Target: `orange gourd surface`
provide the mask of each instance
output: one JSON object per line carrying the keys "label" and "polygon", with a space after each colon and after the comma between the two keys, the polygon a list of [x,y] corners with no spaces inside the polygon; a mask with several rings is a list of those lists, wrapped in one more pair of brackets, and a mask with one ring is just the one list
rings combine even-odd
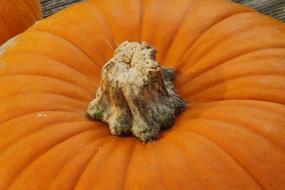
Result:
{"label": "orange gourd surface", "polygon": [[[17,38],[0,56],[0,190],[73,190],[95,190],[99,189],[108,190],[205,190],[280,190],[285,189],[285,24],[247,8],[224,0],[131,0],[89,0],[67,9],[39,22]],[[101,67],[111,58],[116,46],[125,40],[132,41],[146,41],[158,50],[157,59],[163,66],[176,69],[176,88],[178,93],[187,103],[187,109],[177,118],[174,127],[163,132],[158,140],[145,144],[133,137],[112,137],[104,124],[89,119],[86,115],[86,108],[94,96],[99,83]]]}
{"label": "orange gourd surface", "polygon": [[41,19],[42,15],[39,0],[1,0],[0,3],[0,45],[12,37],[22,32],[29,27],[35,22],[40,19]]}

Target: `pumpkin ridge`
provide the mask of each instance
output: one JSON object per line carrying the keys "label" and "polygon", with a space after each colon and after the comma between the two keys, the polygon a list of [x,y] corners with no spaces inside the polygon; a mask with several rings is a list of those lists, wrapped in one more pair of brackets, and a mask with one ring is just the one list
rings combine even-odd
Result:
{"label": "pumpkin ridge", "polygon": [[[0,76],[0,80],[11,79],[11,78],[24,77],[28,77],[32,78],[34,77],[40,81],[43,80],[54,80],[54,82],[58,82],[62,84],[66,84],[66,85],[75,87],[76,86],[82,93],[80,98],[78,97],[72,96],[74,97],[62,93],[62,95],[66,95],[66,96],[71,98],[80,100],[81,101],[85,101],[83,102],[89,101],[90,97],[92,93],[92,91],[82,86],[75,83],[73,83],[67,80],[62,79],[58,77],[49,76],[45,75],[29,74],[10,74],[8,75]],[[1,82],[0,84],[0,89],[1,87]],[[46,92],[46,93],[50,93],[49,92]],[[50,92],[51,93],[53,93],[54,92]],[[8,95],[4,96],[5,97]],[[60,86],[62,86],[61,84]]]}
{"label": "pumpkin ridge", "polygon": [[[194,96],[200,93],[204,93],[203,92],[220,85],[224,85],[222,84],[226,83],[240,80],[244,80],[244,78],[249,78],[263,76],[273,77],[274,76],[285,77],[284,74],[268,73],[248,73],[250,74],[235,76],[227,78],[227,81],[222,80],[218,81],[216,81],[203,87],[202,89],[197,90],[193,92],[183,93],[183,95],[187,97],[188,96]],[[273,88],[276,89],[280,89],[282,90],[284,88]],[[270,90],[270,88],[267,89]],[[184,84],[185,86],[185,83]]]}
{"label": "pumpkin ridge", "polygon": [[[162,58],[160,62],[163,64],[164,64],[166,58],[169,52],[170,48],[171,48],[176,37],[179,32],[179,31],[181,28],[181,26],[187,17],[189,13],[189,11],[191,8],[190,2],[189,4],[188,2],[188,6],[184,11],[184,12],[181,17],[179,21],[176,26],[176,28],[174,32],[171,36],[171,38],[169,42],[167,43],[166,48],[165,46],[166,51],[165,53],[163,52],[161,52],[161,55]],[[162,53],[163,53],[164,53],[163,55]]]}
{"label": "pumpkin ridge", "polygon": [[[61,95],[57,95],[45,93],[31,93],[38,98],[42,98],[42,96],[49,96],[49,100],[52,100],[58,103],[59,101],[63,101],[64,98],[66,104],[62,104],[61,106],[52,107],[48,109],[41,109],[34,107],[32,107],[32,110],[28,111],[27,110],[23,111],[22,115],[24,115],[28,113],[31,113],[39,111],[66,111],[83,113],[85,111],[81,109],[83,109],[86,107],[87,103],[83,103],[77,100],[72,99]],[[15,115],[11,113],[10,117],[3,119],[0,118],[0,123],[3,123],[15,117]],[[13,97],[8,97],[4,99],[1,99],[5,102],[12,99],[14,102],[16,98],[16,102],[18,97],[19,99],[19,96],[11,96]],[[70,102],[68,103],[74,106],[72,107],[66,107],[67,102]],[[26,98],[28,97],[24,96],[28,94],[23,94],[21,95],[22,97],[20,98]],[[8,104],[8,107],[7,107],[3,109],[7,110],[11,109]],[[25,107],[26,109],[27,104],[26,104],[22,107],[24,108]],[[21,116],[21,114],[17,114],[17,116]],[[11,116],[12,114],[12,118]]]}
{"label": "pumpkin ridge", "polygon": [[[238,130],[243,130],[254,136],[261,138],[277,149],[281,152],[285,154],[285,151],[282,149],[284,148],[277,143],[279,142],[276,142],[267,136],[266,136],[260,132],[259,132],[251,127],[252,125],[247,123],[246,127],[243,123],[231,120],[232,121],[227,120],[223,120],[216,118],[206,117],[202,117],[204,118],[196,118],[194,119],[190,118],[186,118],[187,123],[188,122],[193,121],[208,121],[218,123],[223,123],[231,126]],[[193,131],[193,127],[189,126],[184,127],[188,130]]]}
{"label": "pumpkin ridge", "polygon": [[[36,134],[42,132],[44,130],[53,128],[57,127],[58,128],[67,124],[86,124],[91,124],[87,121],[78,120],[80,121],[74,121],[70,122],[64,121],[66,122],[59,122],[55,124],[53,123],[49,124],[45,124],[50,126],[37,126],[40,127],[35,129],[35,130],[30,131],[24,135],[19,137],[19,139],[15,140],[14,141],[9,143],[1,149],[0,156],[6,150],[11,147],[18,144],[24,139],[31,137]],[[93,130],[101,130],[98,128],[93,128]]]}
{"label": "pumpkin ridge", "polygon": [[14,73],[2,74],[2,76],[0,72],[0,78],[4,78],[10,76],[29,76],[42,77],[54,79],[59,81],[63,81],[74,85],[74,86],[78,86],[78,87],[83,89],[87,92],[92,93],[91,87],[87,88],[88,87],[79,84],[67,79],[60,78],[60,76],[45,75],[41,74],[33,73],[25,72],[27,73]]}
{"label": "pumpkin ridge", "polygon": [[[65,139],[60,138],[61,140],[57,140],[54,144],[50,145],[43,150],[36,152],[37,154],[34,153],[32,160],[37,159],[37,157],[42,155],[42,153],[43,153],[54,147],[63,143],[67,140],[81,134],[82,132],[96,130],[93,128],[92,130],[92,126],[86,127],[84,129],[82,125],[82,127],[79,131],[79,129],[77,129],[70,135],[69,133],[67,137],[63,138]],[[15,170],[14,169],[14,174],[12,177],[10,176],[7,177],[11,179],[5,184],[2,183],[0,187],[2,188],[7,187],[8,190],[10,188],[8,188],[22,172],[15,172]],[[27,167],[25,165],[26,163],[30,163],[31,159],[27,160],[24,161],[24,163],[22,159],[22,165],[17,169],[20,170],[21,170]],[[1,155],[2,155],[6,152],[2,152]],[[2,156],[0,156],[0,159],[2,159]],[[56,138],[59,138],[58,135]],[[22,139],[20,140],[24,140],[26,139]],[[17,144],[13,145],[16,146]],[[64,135],[66,136],[66,134]],[[3,186],[4,184],[4,187]]]}
{"label": "pumpkin ridge", "polygon": [[[37,3],[38,6],[35,8],[32,7],[31,4],[29,4],[26,2],[31,0],[29,0],[25,1],[27,0],[21,0],[28,6],[26,7],[30,7],[29,8],[33,14],[35,18],[42,18],[43,14],[42,16],[41,9],[41,5],[38,1],[38,5]],[[38,10],[39,9],[41,10]]]}
{"label": "pumpkin ridge", "polygon": [[[58,93],[46,92],[38,92],[34,91],[36,92],[32,92],[30,93],[36,94],[47,95],[51,95],[60,96],[64,98],[66,98],[70,100],[77,101],[77,102],[82,104],[86,104],[88,101],[81,100],[70,96],[64,95]],[[23,93],[21,93],[13,94],[1,97],[1,98],[5,99],[11,97],[15,97],[19,95],[22,96],[20,95],[25,95],[29,93],[25,92]]]}
{"label": "pumpkin ridge", "polygon": [[[81,149],[80,153],[66,163],[62,169],[58,174],[54,180],[52,181],[50,187],[48,188],[52,190],[56,190],[58,189],[56,184],[60,182],[56,182],[62,180],[60,179],[62,174],[65,170],[67,166],[72,165],[73,165],[72,161],[73,162],[81,156],[83,155],[81,154],[85,154],[85,150],[90,148],[94,149],[92,153],[90,154],[89,158],[85,161],[84,166],[81,167],[80,171],[76,173],[75,179],[71,180],[73,181],[70,188],[68,189],[75,189],[76,184],[77,186],[77,181],[80,177],[80,174],[84,171],[86,167],[93,157],[98,151],[98,148],[104,146],[104,144],[108,143],[107,139],[109,139],[109,137],[104,137],[106,138],[100,138],[97,142],[97,140],[92,142],[88,145],[82,150]],[[74,174],[73,172],[72,174]],[[104,142],[101,142],[102,141]],[[63,176],[64,178],[64,175]]]}
{"label": "pumpkin ridge", "polygon": [[76,44],[70,40],[52,31],[49,31],[45,29],[35,29],[31,31],[36,32],[41,32],[46,33],[50,35],[55,36],[59,39],[63,39],[62,40],[67,42],[78,50],[90,60],[93,64],[98,69],[100,68],[99,64],[95,62],[95,61],[86,51],[81,48]]}
{"label": "pumpkin ridge", "polygon": [[242,163],[222,146],[217,143],[208,137],[195,131],[189,130],[191,131],[187,131],[187,132],[195,134],[199,136],[204,139],[210,143],[214,145],[230,157],[236,162],[236,164],[240,166],[240,168],[242,168],[248,175],[249,176],[253,179],[260,188],[260,189],[265,190],[267,189],[263,186],[263,185],[256,177],[253,173],[246,168]]}
{"label": "pumpkin ridge", "polygon": [[[272,48],[272,45],[270,44],[269,43],[268,47],[254,48],[251,49],[253,50],[248,51],[237,56],[233,56],[228,59],[224,60],[221,62],[217,62],[216,64],[209,66],[205,69],[201,71],[194,73],[196,74],[191,73],[192,78],[190,79],[194,79],[198,77],[208,71],[212,69],[225,63],[240,57],[242,57],[249,54],[254,53],[258,51],[266,50],[267,49],[285,49],[285,45],[283,48],[282,46],[274,47]],[[186,70],[185,72],[181,73],[181,78],[185,76],[190,75],[190,70]],[[197,65],[201,59],[196,62],[195,62],[190,66],[192,67]],[[184,80],[179,80],[178,83],[178,85],[180,85],[186,81]]]}
{"label": "pumpkin ridge", "polygon": [[124,176],[120,178],[124,179],[121,181],[123,182],[121,186],[121,189],[124,190],[126,189],[126,185],[127,175],[129,170],[130,164],[132,160],[133,155],[136,148],[136,145],[138,144],[134,143],[133,142],[131,149],[131,153],[129,154],[129,158],[127,163],[126,164],[125,171],[123,172]]}
{"label": "pumpkin ridge", "polygon": [[[92,79],[81,73],[77,70],[59,62],[55,60],[49,59],[43,56],[37,55],[39,56],[33,55],[17,53],[13,55],[13,59],[8,59],[8,60],[4,57],[0,58],[0,63],[2,62],[3,64],[7,66],[7,70],[0,70],[0,77],[8,75],[21,74],[29,74],[33,75],[42,76],[52,77],[67,81],[75,84],[84,88],[86,88],[86,90],[93,90],[95,86],[93,83],[96,83],[96,78]],[[28,57],[29,59],[33,59],[44,60],[36,64],[41,68],[35,67],[34,63],[29,61],[25,62],[19,61],[19,59],[23,59],[23,55],[24,57]],[[46,68],[44,67],[48,67],[50,69],[55,71],[51,73],[47,72],[46,73]],[[58,70],[63,74],[57,74]],[[72,77],[68,76],[71,75],[76,77]],[[97,78],[97,83],[99,82]]]}
{"label": "pumpkin ridge", "polygon": [[108,22],[100,9],[101,8],[98,8],[96,4],[94,3],[96,2],[90,1],[91,6],[92,4],[92,8],[94,8],[98,13],[101,17],[105,24],[106,28],[108,31],[110,35],[111,39],[114,45],[115,44],[117,47],[118,45],[118,44],[115,39],[114,36],[114,35],[110,27]]}
{"label": "pumpkin ridge", "polygon": [[25,117],[40,113],[45,112],[43,113],[48,113],[52,112],[57,113],[66,113],[79,115],[84,116],[82,115],[86,116],[83,113],[70,111],[55,111],[51,110],[53,111],[37,111],[21,115],[17,117],[15,117],[11,119],[6,121],[7,122],[2,122],[0,126],[1,128],[4,124],[4,126],[9,124],[10,122],[14,122],[14,120],[19,120]]}
{"label": "pumpkin ridge", "polygon": [[[202,79],[207,76],[203,76],[206,75],[210,73],[210,72],[214,72],[214,71],[226,66],[229,66],[230,64],[234,65],[238,65],[241,63],[245,65],[248,63],[249,63],[253,60],[249,59],[250,60],[241,60],[240,63],[237,63],[237,60],[242,59],[246,57],[248,57],[257,53],[257,52],[269,50],[270,51],[276,49],[274,48],[270,48],[268,49],[262,49],[244,54],[240,56],[236,57],[225,62],[219,63],[221,64],[216,65],[210,69],[204,70],[205,71],[201,73],[196,76],[195,76],[189,81],[186,82],[188,83],[184,83],[184,85],[189,83],[190,81],[190,84],[200,79],[202,80]],[[207,83],[203,83],[203,86],[199,86],[193,91],[191,91],[191,93],[197,91],[198,91],[203,88],[216,83],[217,81],[224,80],[224,78],[218,78],[214,81],[207,81]],[[259,58],[253,58],[256,60],[260,59],[264,59],[266,57],[261,57]],[[279,69],[278,73],[274,73],[277,75],[282,75]],[[264,55],[267,57],[270,56],[271,58],[275,56],[273,55]],[[285,54],[285,49],[285,48],[279,48],[279,50],[283,49]],[[276,55],[276,56],[275,60],[276,59],[281,55]],[[271,62],[269,63],[274,65],[279,63],[271,63]],[[230,79],[234,77],[228,77],[225,79]],[[177,85],[178,88],[182,86]],[[282,54],[284,58],[285,55]],[[252,72],[257,72],[253,70]],[[190,88],[189,90],[191,90]]]}
{"label": "pumpkin ridge", "polygon": [[[76,190],[82,190],[78,187],[83,179],[84,175],[88,172],[89,168],[91,167],[93,162],[94,162],[93,160],[95,159],[98,154],[96,154],[100,152],[98,151],[97,151],[93,153],[95,154],[93,155],[92,155],[90,160],[86,165],[86,166],[78,178],[77,182],[76,182],[74,187],[71,189]],[[110,144],[113,143],[116,145],[119,143],[113,139],[109,140],[109,141],[105,143],[101,146],[102,148],[108,145],[111,146]]]}
{"label": "pumpkin ridge", "polygon": [[[274,114],[280,114],[281,111],[283,116],[285,116],[285,105],[277,102],[272,102],[268,101],[258,100],[234,99],[227,99],[223,100],[219,100],[209,101],[201,103],[191,104],[191,107],[200,106],[198,105],[205,104],[214,105],[218,103],[234,103],[238,101],[239,105],[251,107],[253,107],[257,109],[261,109],[265,111],[271,111],[276,113]],[[272,109],[273,104],[274,106],[278,106],[278,110],[276,109]],[[267,106],[268,105],[272,106],[271,107]],[[256,105],[257,103],[258,105],[258,106]],[[265,105],[266,104],[266,107]]]}
{"label": "pumpkin ridge", "polygon": [[[241,113],[241,109],[250,107],[248,106],[244,106],[238,107],[239,110],[235,109],[228,109],[224,106],[220,108],[218,107],[212,108],[220,111],[216,113],[211,112],[206,115],[196,117],[196,116],[192,117],[187,115],[182,118],[186,119],[189,123],[189,121],[203,119],[211,121],[215,121],[218,122],[231,124],[241,126],[238,128],[241,128],[245,130],[247,130],[257,135],[262,137],[280,149],[285,153],[284,151],[285,143],[283,140],[282,136],[285,132],[283,128],[278,125],[278,123],[282,123],[283,118],[284,117],[280,115],[276,116],[276,114],[271,114],[269,113],[265,110],[260,109],[256,109],[250,113],[247,114],[251,115],[246,118],[242,119],[232,114],[225,116],[224,117],[225,113],[237,112],[236,113],[236,114],[240,114]],[[266,127],[266,123],[262,125],[258,122],[254,122],[250,117],[255,117],[253,116],[261,114],[263,115],[258,117],[255,119],[266,118],[264,119],[274,117],[274,120],[278,122],[272,127],[275,132],[268,131]],[[202,108],[196,108],[196,111],[194,110],[193,109],[192,114],[196,112],[200,113]],[[256,113],[259,112],[261,113]]]}
{"label": "pumpkin ridge", "polygon": [[[241,162],[237,159],[229,152],[227,151],[221,146],[205,135],[201,133],[194,131],[189,128],[192,126],[187,126],[186,130],[179,130],[179,133],[185,133],[185,132],[194,136],[204,143],[201,145],[205,146],[205,144],[208,146],[215,147],[216,151],[218,151],[223,154],[223,156],[235,163],[235,166],[240,169],[243,173],[251,178],[251,182],[252,182],[260,189],[265,190],[265,188],[251,172],[243,166]],[[180,143],[175,139],[171,139],[169,140],[178,144],[178,147],[180,144],[180,147],[184,146],[186,147],[190,145],[185,145],[181,143]],[[186,152],[189,152],[189,149],[185,148]]]}
{"label": "pumpkin ridge", "polygon": [[[55,62],[72,70],[75,72],[76,72],[87,79],[92,80],[97,80],[98,82],[98,79],[93,76],[89,74],[84,73],[79,69],[74,68],[71,64],[73,63],[65,62],[61,61],[56,59],[43,54],[37,54],[33,52],[19,52],[15,51],[17,52],[10,52],[6,53],[5,51],[5,56],[12,55],[10,56],[15,56],[17,55],[22,56],[26,55],[42,57],[46,59],[51,60],[53,62]],[[87,75],[88,77],[85,76]]]}
{"label": "pumpkin ridge", "polygon": [[185,65],[186,60],[187,62],[187,57],[190,56],[190,52],[191,52],[194,45],[205,35],[206,35],[209,30],[225,20],[238,15],[243,14],[254,12],[251,10],[240,10],[239,12],[235,12],[228,15],[226,15],[210,26],[209,28],[205,29],[205,31],[201,33],[199,37],[189,45],[187,46],[187,50],[183,55],[183,57],[179,60],[181,60],[179,64],[177,64],[176,69],[178,70],[182,70]]}
{"label": "pumpkin ridge", "polygon": [[164,187],[163,190],[171,190],[168,186],[166,182],[167,181],[164,176],[164,174],[162,170],[161,157],[160,158],[158,151],[160,150],[156,147],[158,146],[154,143],[153,145],[152,143],[152,149],[154,153],[155,156],[156,154],[155,160],[157,163],[157,171],[158,169],[157,173],[159,173],[161,183],[163,186]]}
{"label": "pumpkin ridge", "polygon": [[[84,134],[86,133],[90,133],[94,131],[96,129],[92,129],[92,127],[89,127],[89,129],[85,129],[84,131],[80,131],[79,133],[73,134],[73,135],[66,138],[62,141],[58,142],[47,149],[43,151],[41,151],[34,157],[30,160],[29,160],[25,162],[29,164],[27,165],[25,165],[18,170],[21,170],[17,172],[15,176],[14,174],[12,181],[6,185],[7,190],[8,189],[12,187],[15,183],[27,169],[29,169],[30,166],[44,155],[50,151],[51,151],[61,145],[67,142],[68,141],[73,140],[75,138],[79,138],[79,136]],[[99,137],[98,139],[100,139]]]}
{"label": "pumpkin ridge", "polygon": [[34,10],[27,4],[25,0],[19,0],[22,2],[23,6],[29,9],[34,21],[36,21],[37,16],[35,14]]}
{"label": "pumpkin ridge", "polygon": [[[218,41],[217,40],[216,44],[212,44],[210,45],[204,50],[202,51],[207,52],[202,56],[198,57],[196,60],[192,61],[191,65],[190,66],[192,67],[198,64],[214,50],[215,50],[215,47],[225,44],[233,38],[231,37],[241,34],[243,34],[251,30],[261,27],[258,25],[255,26],[251,26],[251,28],[250,28],[247,26],[243,26],[238,29],[240,30],[234,31],[233,31],[227,35],[224,35],[223,38],[225,38],[222,42]],[[208,29],[206,33],[202,34],[204,35],[199,37],[201,38],[197,40],[193,45],[190,50],[189,48],[188,56],[185,54],[186,56],[184,61],[183,59],[181,65],[183,63],[187,63],[188,61],[188,57],[191,56],[191,52],[194,51],[195,51],[195,46],[199,45],[199,41],[202,40],[203,40],[204,36],[207,36],[207,34],[218,27],[218,28],[221,26],[218,26],[224,24],[224,22],[229,22],[228,19],[232,19],[238,16],[245,14],[249,15],[250,14],[255,16],[256,12],[244,12],[241,14],[235,14],[225,19],[220,22],[215,24],[216,25]],[[265,25],[271,26],[270,23],[265,23],[267,24],[260,23],[264,26],[267,26]],[[254,21],[258,24],[261,24],[256,21]],[[255,46],[254,48],[251,49],[255,49]]]}
{"label": "pumpkin ridge", "polygon": [[[85,135],[87,135],[89,132],[89,135],[93,134],[93,140],[90,140],[90,142],[85,142],[85,146],[81,148],[81,149],[77,151],[76,155],[77,155],[83,152],[83,148],[84,150],[87,146],[87,148],[92,145],[94,145],[95,142],[102,141],[102,139],[108,138],[108,136],[99,136],[97,133],[96,135],[92,132],[94,131],[87,131],[80,134]],[[73,158],[69,158],[71,159],[66,159],[65,161],[60,167],[53,177],[53,179],[49,179],[50,181],[49,186],[48,184],[47,189],[51,189],[53,183],[56,179],[60,172],[62,172],[62,171],[71,160],[73,160]],[[39,158],[29,165],[32,166],[33,164],[37,164],[36,162],[41,159],[43,159],[44,156],[50,156],[47,154],[50,154],[55,151],[55,150],[60,147],[55,147],[46,152],[39,157]],[[25,169],[28,170],[29,168]],[[63,146],[63,145],[64,144],[60,145]],[[78,138],[80,138],[79,136]],[[91,138],[90,136],[89,138]],[[67,143],[66,141],[65,143]]]}
{"label": "pumpkin ridge", "polygon": [[[32,128],[28,128],[28,130],[23,131],[19,134],[18,132],[15,137],[15,135],[10,135],[11,138],[4,138],[4,142],[3,144],[3,139],[0,139],[1,141],[1,152],[7,147],[14,143],[15,139],[23,138],[25,137],[32,132],[37,131],[41,129],[46,127],[48,125],[53,125],[58,122],[60,124],[70,122],[70,123],[83,121],[82,120],[83,118],[82,117],[79,119],[71,121],[68,121],[71,119],[65,120],[64,120],[62,116],[61,118],[57,118],[52,120],[49,120],[45,122],[39,123],[35,123]],[[9,132],[17,130],[17,127],[11,128],[9,124],[14,121],[10,121],[10,123],[2,123],[0,126],[1,133],[3,133],[3,129],[5,134],[9,133]],[[32,117],[36,117],[42,112],[36,112],[32,114],[30,114],[16,119],[18,120],[25,119],[25,117],[28,117],[30,120],[32,115]],[[46,114],[50,114],[50,112],[43,112]],[[60,112],[52,112],[57,114]],[[10,130],[6,129],[9,128]],[[73,115],[75,114],[73,113],[72,113]],[[58,119],[58,121],[55,120]],[[69,112],[64,112],[67,113]]]}

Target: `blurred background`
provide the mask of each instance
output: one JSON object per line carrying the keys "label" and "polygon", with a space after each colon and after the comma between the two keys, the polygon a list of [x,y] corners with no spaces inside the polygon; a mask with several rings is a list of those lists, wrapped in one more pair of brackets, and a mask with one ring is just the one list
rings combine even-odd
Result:
{"label": "blurred background", "polygon": [[[285,22],[285,0],[232,0],[235,2],[243,4],[251,7],[254,8],[260,12],[264,14],[269,15]],[[44,16],[47,17],[55,13],[64,8],[69,6],[74,3],[79,2],[84,0],[41,0]]]}

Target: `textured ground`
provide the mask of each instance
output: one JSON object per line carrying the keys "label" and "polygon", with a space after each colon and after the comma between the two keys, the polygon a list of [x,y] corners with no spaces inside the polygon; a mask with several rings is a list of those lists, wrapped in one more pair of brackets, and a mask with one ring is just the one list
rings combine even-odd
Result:
{"label": "textured ground", "polygon": [[[259,12],[272,16],[281,20],[285,22],[285,0],[234,0],[232,1],[240,3],[254,8],[258,10]],[[48,16],[76,2],[83,1],[81,0],[41,0],[43,8],[44,16]]]}

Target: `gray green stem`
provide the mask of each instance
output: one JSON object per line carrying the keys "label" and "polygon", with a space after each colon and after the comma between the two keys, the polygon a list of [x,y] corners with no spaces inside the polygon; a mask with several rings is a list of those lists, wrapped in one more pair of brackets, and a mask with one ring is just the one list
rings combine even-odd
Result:
{"label": "gray green stem", "polygon": [[156,50],[146,43],[128,42],[124,42],[115,50],[113,58],[106,63],[102,70],[101,83],[97,91],[95,99],[89,104],[87,111],[91,118],[99,120],[108,123],[111,134],[119,136],[126,136],[132,134],[144,142],[153,140],[158,138],[161,130],[169,128],[174,124],[176,115],[185,109],[185,102],[176,94],[173,82],[175,79],[175,75],[173,69],[163,69],[155,59]]}

